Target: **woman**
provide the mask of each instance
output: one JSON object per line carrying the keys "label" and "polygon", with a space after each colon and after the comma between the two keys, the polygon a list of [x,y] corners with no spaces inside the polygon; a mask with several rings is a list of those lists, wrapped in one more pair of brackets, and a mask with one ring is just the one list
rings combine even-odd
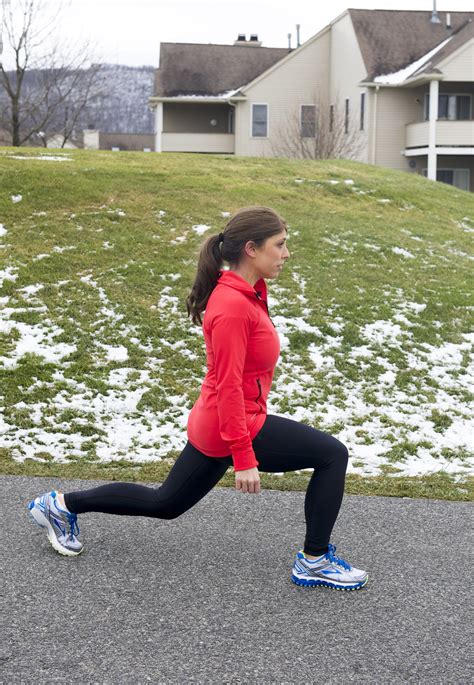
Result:
{"label": "woman", "polygon": [[[314,468],[305,499],[306,536],[303,549],[296,553],[291,578],[294,583],[308,587],[321,586],[350,590],[363,588],[369,576],[335,555],[336,547],[328,542],[342,502],[348,457],[348,449],[334,437],[304,424],[276,415],[267,415],[266,404],[280,350],[279,338],[268,312],[266,279],[276,278],[290,254],[286,245],[287,225],[278,214],[266,207],[248,207],[235,212],[219,235],[209,237],[201,247],[196,278],[185,304],[194,324],[203,326],[208,370],[200,394],[189,415],[187,426],[188,442],[159,489],[132,483],[112,483],[87,490],[67,493],[52,491],[35,499],[27,505],[34,520],[47,530],[49,541],[59,553],[71,556],[79,554],[83,547],[78,538],[77,515],[91,511],[122,515],[139,515],[170,519],[178,517],[204,497],[233,464],[236,490],[255,495],[260,492],[259,472],[280,472]],[[229,270],[221,270],[224,260],[230,264]],[[199,315],[205,310],[204,323]]]}

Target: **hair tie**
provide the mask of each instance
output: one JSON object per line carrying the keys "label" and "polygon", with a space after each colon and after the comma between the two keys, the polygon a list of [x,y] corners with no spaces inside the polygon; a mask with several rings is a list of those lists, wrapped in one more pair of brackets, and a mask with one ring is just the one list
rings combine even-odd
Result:
{"label": "hair tie", "polygon": [[218,237],[219,239],[219,243],[224,241],[224,234],[221,232]]}

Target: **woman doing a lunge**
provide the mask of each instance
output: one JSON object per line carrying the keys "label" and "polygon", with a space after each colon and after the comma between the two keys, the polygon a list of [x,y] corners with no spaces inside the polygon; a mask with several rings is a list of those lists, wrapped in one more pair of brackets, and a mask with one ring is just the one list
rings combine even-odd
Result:
{"label": "woman doing a lunge", "polygon": [[[92,511],[121,515],[137,515],[168,519],[176,518],[191,508],[215,486],[231,465],[235,469],[235,489],[254,495],[260,492],[259,472],[281,472],[314,468],[306,493],[304,506],[306,532],[303,549],[296,553],[290,579],[296,584],[309,587],[320,586],[350,590],[362,588],[367,582],[368,575],[337,556],[330,538],[342,502],[348,457],[347,447],[331,435],[299,422],[276,415],[268,415],[266,404],[280,350],[279,337],[268,311],[266,279],[276,279],[290,254],[286,245],[287,229],[285,222],[277,213],[267,207],[248,207],[237,211],[227,223],[222,233],[207,238],[201,246],[196,277],[186,302],[188,314],[195,325],[202,325],[207,355],[207,371],[199,396],[188,417],[186,445],[161,486],[156,488],[133,483],[114,482],[87,490],[64,493],[54,490],[37,497],[28,504],[29,512],[37,523],[46,529],[50,542],[58,553],[74,556],[84,549],[78,538],[77,515]],[[223,271],[223,261],[231,266]],[[204,322],[199,316],[205,309]]]}

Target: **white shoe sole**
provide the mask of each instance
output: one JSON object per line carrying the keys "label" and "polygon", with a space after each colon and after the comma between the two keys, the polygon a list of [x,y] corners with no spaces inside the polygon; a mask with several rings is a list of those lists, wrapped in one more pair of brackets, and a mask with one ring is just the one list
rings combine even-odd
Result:
{"label": "white shoe sole", "polygon": [[48,538],[53,548],[60,554],[66,556],[77,556],[83,551],[83,547],[78,551],[69,550],[61,545],[58,540],[50,523],[43,513],[35,506],[31,509],[29,509],[29,514],[37,524],[43,528],[46,528]]}
{"label": "white shoe sole", "polygon": [[326,587],[341,590],[357,590],[362,588],[368,583],[368,575],[360,581],[356,581],[352,583],[338,583],[329,579],[312,578],[307,576],[303,576],[297,573],[293,569],[291,578],[292,582],[298,585],[310,588],[317,587]]}

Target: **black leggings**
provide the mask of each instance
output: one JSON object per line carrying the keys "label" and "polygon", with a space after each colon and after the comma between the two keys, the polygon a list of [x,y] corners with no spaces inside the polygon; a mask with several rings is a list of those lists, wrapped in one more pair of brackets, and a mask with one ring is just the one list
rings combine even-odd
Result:
{"label": "black leggings", "polygon": [[[276,415],[267,415],[264,425],[252,442],[260,472],[282,472],[310,468],[314,468],[306,493],[305,506],[306,533],[304,551],[315,556],[326,548],[342,502],[348,457],[348,451],[344,444],[330,435],[305,424]],[[131,483],[114,482],[88,490],[65,493],[65,504],[71,512],[79,514],[91,511],[122,515],[139,515],[167,519],[176,518],[191,508],[214,487],[233,463],[231,456],[221,457],[208,457],[199,451],[188,441],[169,473],[164,483],[157,488]]]}

